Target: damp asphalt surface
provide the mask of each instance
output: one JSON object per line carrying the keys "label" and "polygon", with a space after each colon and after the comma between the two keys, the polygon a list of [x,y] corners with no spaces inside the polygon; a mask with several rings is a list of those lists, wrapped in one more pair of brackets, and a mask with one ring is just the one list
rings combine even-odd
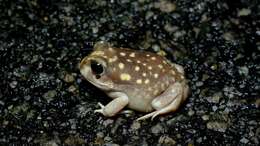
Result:
{"label": "damp asphalt surface", "polygon": [[[163,0],[154,3],[149,0],[140,0],[136,1],[124,0],[120,2],[116,0],[81,0],[77,1],[63,0],[20,0],[14,1],[0,0],[0,141],[0,145],[22,144],[45,145],[79,145],[134,146],[195,145],[259,145],[260,141],[260,22],[260,5],[258,0],[225,1],[209,0],[197,0],[193,1],[179,0],[175,1]],[[78,65],[81,59],[91,52],[94,43],[101,40],[112,43],[116,46],[150,51],[165,54],[168,59],[184,66],[191,90],[191,94],[181,108],[175,113],[159,117],[152,121],[148,119],[137,123],[135,119],[143,115],[143,113],[133,112],[129,114],[108,118],[93,112],[98,107],[97,102],[107,103],[111,100],[101,91],[83,79],[79,72]]]}

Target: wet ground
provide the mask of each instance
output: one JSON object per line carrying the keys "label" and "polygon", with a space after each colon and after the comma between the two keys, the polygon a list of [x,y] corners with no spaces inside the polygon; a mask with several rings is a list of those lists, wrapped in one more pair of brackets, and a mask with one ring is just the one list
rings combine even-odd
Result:
{"label": "wet ground", "polygon": [[[20,144],[67,145],[83,144],[90,145],[107,145],[112,146],[123,145],[127,146],[140,145],[260,145],[260,62],[260,19],[260,6],[258,0],[224,1],[208,0],[185,1],[187,0],[150,2],[149,0],[139,0],[135,2],[124,0],[120,3],[116,0],[107,1],[97,0],[65,1],[52,0],[22,0],[14,1],[0,0],[0,105],[0,144]],[[78,62],[92,50],[93,43],[101,40],[110,42],[117,46],[126,47],[154,52],[165,52],[168,59],[184,66],[191,90],[191,94],[185,104],[175,113],[160,117],[152,121],[148,120],[140,122],[133,121],[144,114],[136,112],[128,115],[119,115],[113,118],[107,118],[99,114],[94,114],[93,111],[98,108],[97,102],[107,103],[110,99],[98,89],[83,79],[78,70]]]}

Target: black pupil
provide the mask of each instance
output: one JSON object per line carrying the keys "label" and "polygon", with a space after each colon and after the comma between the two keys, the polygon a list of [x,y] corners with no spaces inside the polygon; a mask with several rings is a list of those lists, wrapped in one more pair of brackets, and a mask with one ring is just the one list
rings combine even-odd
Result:
{"label": "black pupil", "polygon": [[97,75],[101,75],[99,74],[103,73],[104,69],[103,71],[103,67],[102,64],[98,63],[98,62],[93,60],[92,62],[91,60],[91,68],[94,74]]}

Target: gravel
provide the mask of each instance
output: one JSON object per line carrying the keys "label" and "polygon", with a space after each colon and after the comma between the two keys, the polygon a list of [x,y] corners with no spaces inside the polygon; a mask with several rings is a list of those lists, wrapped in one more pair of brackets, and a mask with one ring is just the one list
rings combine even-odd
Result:
{"label": "gravel", "polygon": [[[126,146],[139,145],[253,145],[259,145],[260,133],[260,67],[259,63],[260,55],[260,23],[258,19],[260,14],[258,1],[234,1],[198,0],[192,1],[180,0],[176,1],[162,0],[155,2],[148,0],[131,1],[127,0],[120,1],[91,0],[71,1],[67,0],[59,1],[46,1],[42,0],[32,1],[19,0],[14,2],[10,1],[0,0],[0,105],[0,145],[18,145],[22,144],[41,145],[102,145],[113,146],[122,145]],[[78,66],[81,59],[91,52],[94,43],[101,40],[108,41],[119,47],[127,47],[139,50],[145,50],[164,55],[170,60],[184,66],[191,91],[188,99],[176,113],[164,115],[152,120],[139,122],[133,121],[144,114],[137,112],[132,112],[126,115],[122,114],[112,118],[107,118],[92,111],[98,108],[97,101],[105,104],[111,101],[104,93],[83,79],[79,72]]]}

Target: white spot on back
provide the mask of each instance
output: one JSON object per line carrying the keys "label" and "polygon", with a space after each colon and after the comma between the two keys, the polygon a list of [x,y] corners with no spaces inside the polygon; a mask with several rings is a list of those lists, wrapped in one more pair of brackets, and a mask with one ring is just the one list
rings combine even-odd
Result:
{"label": "white spot on back", "polygon": [[148,80],[147,78],[144,83],[147,84],[150,82],[149,78]]}
{"label": "white spot on back", "polygon": [[154,78],[158,78],[159,75],[156,73],[154,74]]}
{"label": "white spot on back", "polygon": [[124,64],[120,62],[118,65],[120,69],[123,69],[124,68]]}
{"label": "white spot on back", "polygon": [[160,63],[158,66],[161,70],[163,67]]}
{"label": "white spot on back", "polygon": [[118,59],[117,56],[113,56],[113,57],[108,59],[108,61],[109,63],[114,62]]}
{"label": "white spot on back", "polygon": [[128,62],[134,62],[130,59],[125,60]]}
{"label": "white spot on back", "polygon": [[131,78],[131,76],[130,75],[126,73],[122,73],[120,76],[120,79],[125,81],[129,81]]}
{"label": "white spot on back", "polygon": [[139,65],[138,67],[137,65],[135,68],[135,71],[139,71],[140,69]]}
{"label": "white spot on back", "polygon": [[156,57],[151,57],[152,60],[156,60]]}
{"label": "white spot on back", "polygon": [[122,56],[126,56],[126,53],[122,52],[120,52],[121,57]]}
{"label": "white spot on back", "polygon": [[128,56],[132,57],[135,57],[135,53],[132,53]]}
{"label": "white spot on back", "polygon": [[142,84],[142,79],[137,79],[136,82],[138,84]]}

